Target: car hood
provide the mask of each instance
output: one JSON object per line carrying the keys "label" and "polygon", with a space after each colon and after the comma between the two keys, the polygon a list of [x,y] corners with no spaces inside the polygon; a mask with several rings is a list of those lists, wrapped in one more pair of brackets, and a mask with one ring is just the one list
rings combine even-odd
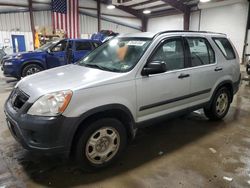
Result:
{"label": "car hood", "polygon": [[40,54],[44,54],[46,52],[42,51],[30,51],[28,52],[23,52],[15,53],[8,55],[7,55],[3,58],[8,59],[10,59],[15,57],[19,55],[23,55],[21,56],[25,58],[26,57],[31,57],[36,56]]}
{"label": "car hood", "polygon": [[33,75],[28,76],[19,81],[16,86],[21,90],[30,96],[29,101],[31,103],[41,96],[45,94],[57,91],[66,90],[71,89],[69,90],[75,91],[73,90],[83,89],[91,87],[95,87],[101,85],[117,82],[127,73],[117,73],[91,68],[86,67],[77,65],[66,65],[37,73]]}

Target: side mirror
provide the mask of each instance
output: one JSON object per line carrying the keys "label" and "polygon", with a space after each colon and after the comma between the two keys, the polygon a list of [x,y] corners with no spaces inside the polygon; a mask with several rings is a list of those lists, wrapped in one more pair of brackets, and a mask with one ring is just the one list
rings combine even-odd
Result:
{"label": "side mirror", "polygon": [[155,74],[162,73],[167,71],[167,67],[165,62],[163,61],[151,61],[153,62],[149,62],[143,69],[141,74],[144,76],[147,76],[151,74]]}

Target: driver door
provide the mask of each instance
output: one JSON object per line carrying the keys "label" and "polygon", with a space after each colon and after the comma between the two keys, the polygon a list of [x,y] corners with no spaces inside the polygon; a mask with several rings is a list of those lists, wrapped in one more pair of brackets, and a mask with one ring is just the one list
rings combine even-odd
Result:
{"label": "driver door", "polygon": [[143,121],[173,112],[183,109],[188,107],[188,96],[190,92],[190,78],[189,71],[185,69],[186,65],[185,56],[186,58],[182,37],[177,37],[173,38],[169,38],[161,42],[151,56],[147,62],[162,61],[166,62],[167,67],[167,71],[163,73],[154,74],[147,76],[141,76],[136,79],[137,93],[137,102],[138,122]]}
{"label": "driver door", "polygon": [[63,40],[58,43],[51,49],[50,48],[50,52],[47,53],[46,57],[47,67],[50,68],[61,66],[66,64],[67,60],[66,55],[66,51],[67,41],[65,40]]}

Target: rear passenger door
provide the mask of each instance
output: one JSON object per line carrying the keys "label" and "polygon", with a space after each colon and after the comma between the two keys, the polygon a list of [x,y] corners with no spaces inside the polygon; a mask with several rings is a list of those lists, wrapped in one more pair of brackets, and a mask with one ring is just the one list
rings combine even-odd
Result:
{"label": "rear passenger door", "polygon": [[86,54],[92,50],[92,46],[90,42],[88,41],[75,41],[75,45],[73,59],[73,63],[77,62],[79,60],[85,56]]}
{"label": "rear passenger door", "polygon": [[208,101],[213,87],[221,76],[223,70],[218,67],[216,62],[215,53],[209,41],[204,37],[185,37],[186,43],[186,48],[189,49],[189,55],[190,77],[190,97],[191,95],[190,102],[190,106],[195,106],[204,103]]}

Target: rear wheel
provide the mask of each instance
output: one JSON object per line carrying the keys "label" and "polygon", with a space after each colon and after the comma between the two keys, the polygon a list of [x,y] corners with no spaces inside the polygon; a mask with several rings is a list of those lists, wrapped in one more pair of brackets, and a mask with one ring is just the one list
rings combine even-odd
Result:
{"label": "rear wheel", "polygon": [[104,118],[91,123],[79,136],[76,148],[76,158],[81,167],[87,170],[91,170],[105,167],[112,163],[120,156],[126,145],[127,141],[127,136],[126,131],[124,126],[121,122],[116,119],[110,118]]}
{"label": "rear wheel", "polygon": [[34,74],[43,70],[44,69],[40,66],[36,64],[30,64],[26,66],[25,66],[22,71],[22,77],[23,77]]}
{"label": "rear wheel", "polygon": [[212,120],[219,120],[225,117],[228,112],[230,105],[230,100],[231,96],[229,91],[226,87],[222,87],[224,88],[219,89],[215,95],[212,102],[211,106],[208,108],[204,108],[204,112],[207,117]]}

